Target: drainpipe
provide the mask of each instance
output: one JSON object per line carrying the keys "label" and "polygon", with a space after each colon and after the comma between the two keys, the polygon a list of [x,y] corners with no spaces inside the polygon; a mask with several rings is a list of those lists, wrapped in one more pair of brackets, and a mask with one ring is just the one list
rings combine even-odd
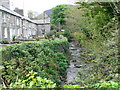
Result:
{"label": "drainpipe", "polygon": [[58,23],[58,31],[59,33],[61,28],[60,27],[60,20]]}
{"label": "drainpipe", "polygon": [[22,37],[24,37],[24,19],[22,19]]}
{"label": "drainpipe", "polygon": [[44,14],[44,36],[46,32],[45,27],[45,11]]}

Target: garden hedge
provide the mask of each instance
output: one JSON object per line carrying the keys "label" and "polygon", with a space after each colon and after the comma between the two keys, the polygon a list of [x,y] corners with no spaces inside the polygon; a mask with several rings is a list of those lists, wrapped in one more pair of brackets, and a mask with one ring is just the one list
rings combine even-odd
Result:
{"label": "garden hedge", "polygon": [[26,75],[31,71],[33,70],[33,71],[38,73],[37,75],[43,78],[46,78],[51,80],[56,83],[58,83],[62,80],[61,79],[65,78],[66,70],[67,66],[68,68],[68,61],[66,53],[67,54],[69,45],[67,39],[65,38],[63,39],[57,39],[49,41],[50,40],[39,41],[20,43],[22,44],[16,44],[9,46],[7,46],[0,51],[2,54],[2,64],[4,67],[2,70],[2,76],[4,80],[6,80],[8,85],[17,81],[19,79],[17,78],[24,80],[22,79],[26,79]]}

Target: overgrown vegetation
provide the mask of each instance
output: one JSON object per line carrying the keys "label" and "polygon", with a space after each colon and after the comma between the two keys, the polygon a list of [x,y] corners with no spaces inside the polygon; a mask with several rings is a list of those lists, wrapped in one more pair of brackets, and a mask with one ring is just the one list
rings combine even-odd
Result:
{"label": "overgrown vegetation", "polygon": [[[79,57],[86,62],[86,63],[90,65],[85,70],[89,72],[89,74],[79,72],[80,76],[78,79],[77,84],[79,85],[65,85],[62,87],[67,88],[119,88],[119,74],[118,67],[119,63],[118,60],[119,54],[118,49],[120,45],[119,45],[118,41],[119,33],[118,35],[119,28],[119,24],[120,22],[118,17],[120,12],[118,7],[120,3],[108,2],[104,3],[104,2],[85,3],[77,2],[78,5],[79,3],[79,7],[70,8],[68,9],[66,5],[58,5],[57,7],[53,8],[53,10],[51,18],[52,29],[58,29],[58,23],[62,24],[61,25],[61,28],[65,30],[64,32],[51,32],[46,35],[49,38],[53,38],[53,37],[55,33],[56,36],[61,34],[68,38],[69,42],[70,41],[72,36],[77,42],[78,42],[83,51],[81,52],[85,53]],[[56,84],[54,83],[60,84],[61,80],[65,80],[66,70],[67,66],[68,68],[68,61],[67,57],[68,49],[68,44],[67,39],[55,39],[54,37],[54,40],[48,41],[50,40],[41,41],[43,42],[30,42],[8,46],[4,48],[1,50],[2,54],[2,58],[3,62],[2,63],[4,67],[2,70],[2,75],[3,81],[6,85],[6,86],[22,88],[55,88]],[[37,41],[41,38],[36,38]],[[32,70],[32,73],[28,72]]]}
{"label": "overgrown vegetation", "polygon": [[26,75],[26,79],[24,80],[18,80],[17,82],[13,83],[11,83],[9,88],[55,88],[56,86],[57,85],[50,80],[45,79],[47,78],[43,79],[40,77],[36,76],[37,74],[37,73],[32,71],[30,72]]}
{"label": "overgrown vegetation", "polygon": [[[118,54],[118,39],[119,23],[117,14],[113,12],[117,12],[116,7],[117,7],[119,3],[96,3],[98,2],[92,3],[88,3],[82,2],[84,3],[79,2],[77,3],[81,5],[77,8],[73,8],[69,9],[69,14],[66,15],[67,19],[66,24],[66,28],[70,30],[71,31],[73,36],[84,50],[83,52],[85,53],[85,54],[81,56],[81,59],[92,65],[89,67],[85,69],[90,71],[89,72],[88,76],[87,74],[85,79],[80,77],[78,81],[81,85],[89,85],[92,81],[92,83],[96,83],[102,80],[105,81],[106,85],[110,85],[109,81],[112,82],[117,83],[119,82],[118,77],[119,76],[118,67],[119,64],[118,59],[119,55]],[[105,83],[103,82],[99,83],[99,84],[101,87],[110,88],[114,87],[114,85],[109,87],[102,85]],[[86,73],[80,73],[80,76],[85,76]]]}
{"label": "overgrown vegetation", "polygon": [[[51,23],[51,29],[53,30],[57,30],[58,32],[58,27],[59,27],[62,29],[64,26],[66,21],[65,18],[65,14],[66,16],[68,6],[63,4],[64,5],[59,5],[53,8],[52,7],[52,12],[50,21]],[[60,26],[59,25],[60,23]]]}
{"label": "overgrown vegetation", "polygon": [[1,44],[9,44],[9,41],[7,40],[4,40],[0,41]]}
{"label": "overgrown vegetation", "polygon": [[[57,83],[57,84],[61,82],[62,79],[63,81],[66,75],[66,69],[68,66],[68,60],[66,56],[66,54],[68,51],[68,43],[66,38],[63,39],[57,39],[49,41],[50,40],[46,40],[39,42],[30,42],[18,44],[16,44],[9,46],[6,47],[1,50],[2,56],[2,64],[4,67],[2,70],[2,74],[3,82],[7,83],[6,84],[6,86],[8,86],[12,83],[14,83],[19,80],[18,79],[22,80],[26,80],[27,79],[26,75],[28,75],[29,71],[37,72],[38,73],[34,76],[38,76],[44,79],[45,78],[46,78],[53,81],[53,82]],[[35,79],[33,76],[33,80]]]}

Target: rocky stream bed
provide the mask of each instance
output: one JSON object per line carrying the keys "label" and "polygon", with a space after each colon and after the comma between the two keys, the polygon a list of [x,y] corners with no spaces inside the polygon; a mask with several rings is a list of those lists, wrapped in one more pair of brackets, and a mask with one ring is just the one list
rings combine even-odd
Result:
{"label": "rocky stream bed", "polygon": [[62,87],[64,84],[71,85],[77,85],[81,83],[80,79],[82,78],[82,80],[87,80],[87,75],[89,72],[89,71],[85,69],[89,68],[90,64],[89,64],[84,61],[85,60],[81,58],[81,55],[85,53],[82,52],[83,48],[80,48],[78,44],[74,41],[73,41],[69,43],[70,56],[69,67],[67,68],[67,72],[66,81],[61,83]]}

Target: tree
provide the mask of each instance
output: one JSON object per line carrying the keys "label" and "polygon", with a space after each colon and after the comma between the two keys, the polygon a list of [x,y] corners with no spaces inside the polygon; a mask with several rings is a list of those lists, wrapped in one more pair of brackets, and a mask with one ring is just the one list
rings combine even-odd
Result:
{"label": "tree", "polygon": [[83,23],[81,22],[83,18],[82,17],[82,12],[83,11],[79,10],[75,5],[74,8],[70,8],[69,7],[68,12],[65,17],[66,17],[66,24],[65,28],[66,30],[70,30],[71,32],[75,32],[80,30],[81,26],[80,28],[80,23]]}
{"label": "tree", "polygon": [[[70,12],[69,14],[68,12],[66,25],[68,29],[68,30],[72,30],[73,34],[72,34],[73,36],[79,43],[84,49],[87,53],[80,57],[88,59],[87,60],[91,58],[91,60],[89,63],[93,64],[92,68],[88,68],[89,71],[90,69],[90,74],[87,76],[85,76],[89,79],[88,82],[86,78],[84,79],[80,77],[81,82],[82,80],[88,83],[89,81],[91,82],[95,82],[98,80],[105,80],[107,81],[112,80],[116,78],[116,83],[118,77],[114,77],[109,78],[111,74],[112,75],[118,74],[117,73],[118,68],[117,66],[118,61],[117,57],[118,53],[116,53],[118,49],[117,50],[118,40],[118,28],[119,24],[117,20],[116,15],[118,15],[119,11],[118,7],[116,6],[119,6],[118,3],[112,3],[108,2],[104,3],[103,2],[99,3],[95,2],[91,3],[87,3],[83,2],[84,3],[79,2],[78,4],[80,4],[79,6],[79,10],[73,8],[73,10],[69,10]],[[80,76],[82,76],[82,73],[80,73]],[[95,79],[91,79],[91,75],[93,78]],[[109,72],[110,70],[110,73],[106,73]],[[102,85],[101,83],[100,87]],[[94,61],[94,65],[93,63]]]}
{"label": "tree", "polygon": [[38,14],[38,13],[34,11],[28,11],[28,18],[29,18],[33,20],[38,19],[38,16],[37,18]]}
{"label": "tree", "polygon": [[65,22],[66,22],[65,17],[65,15],[67,12],[66,13],[68,6],[63,4],[64,5],[59,5],[53,8],[52,8],[51,21],[51,25],[52,29],[57,29],[58,25],[59,23],[60,25],[63,30],[64,26]]}

